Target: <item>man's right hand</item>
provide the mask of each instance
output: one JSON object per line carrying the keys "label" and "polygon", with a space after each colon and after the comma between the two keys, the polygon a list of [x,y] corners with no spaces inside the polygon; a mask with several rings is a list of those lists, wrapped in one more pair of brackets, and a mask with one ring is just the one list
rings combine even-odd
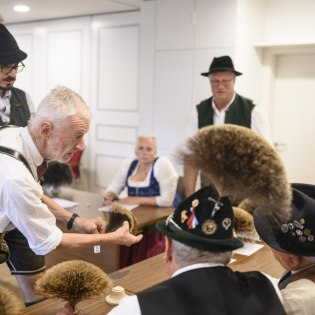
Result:
{"label": "man's right hand", "polygon": [[136,236],[130,233],[129,229],[129,225],[128,221],[124,221],[122,226],[115,231],[111,233],[113,238],[113,242],[118,245],[121,245],[130,246],[133,244],[137,243],[141,240],[143,236],[142,234],[136,235]]}
{"label": "man's right hand", "polygon": [[106,192],[105,192],[103,204],[106,206],[111,205],[113,201],[119,200],[118,199],[118,198],[116,194],[112,192],[108,191]]}

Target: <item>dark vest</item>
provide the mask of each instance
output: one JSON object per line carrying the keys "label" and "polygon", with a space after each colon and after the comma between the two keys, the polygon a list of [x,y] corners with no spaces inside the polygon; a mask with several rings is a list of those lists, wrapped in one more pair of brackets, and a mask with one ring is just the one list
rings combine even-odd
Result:
{"label": "dark vest", "polygon": [[[253,101],[241,96],[236,94],[235,98],[233,102],[228,109],[225,114],[225,124],[231,124],[243,126],[251,129],[251,113],[254,106]],[[199,129],[206,126],[213,125],[214,110],[212,107],[212,97],[203,101],[197,106],[198,118],[198,127]]]}
{"label": "dark vest", "polygon": [[134,160],[131,164],[128,171],[126,179],[126,185],[128,189],[128,196],[160,196],[160,187],[158,182],[154,175],[154,166],[158,158],[156,158],[153,163],[152,166],[152,170],[150,178],[149,186],[147,187],[132,187],[128,185],[128,179],[132,174],[138,163],[138,160]]}
{"label": "dark vest", "polygon": [[137,294],[142,315],[194,315],[196,314],[209,315],[285,315],[286,314],[274,288],[270,281],[262,274],[258,272],[233,272],[229,267],[213,267],[209,268],[202,268],[188,271]]}
{"label": "dark vest", "polygon": [[[26,126],[30,117],[30,112],[26,97],[25,92],[17,88],[12,88],[11,92],[10,105],[10,125],[14,125],[22,127]],[[0,125],[3,125],[3,122],[0,116]]]}

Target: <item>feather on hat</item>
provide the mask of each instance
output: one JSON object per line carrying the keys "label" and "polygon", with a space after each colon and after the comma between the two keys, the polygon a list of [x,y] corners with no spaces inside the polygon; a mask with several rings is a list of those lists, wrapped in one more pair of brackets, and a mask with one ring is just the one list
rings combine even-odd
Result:
{"label": "feather on hat", "polygon": [[273,147],[263,138],[251,130],[241,126],[225,124],[226,125],[204,127],[191,137],[187,139],[186,145],[178,151],[180,160],[186,164],[202,171],[210,180],[217,190],[220,196],[235,196],[240,200],[248,199],[253,208],[260,207],[267,215],[270,214],[273,219],[277,221],[282,220],[288,217],[290,212],[291,196],[291,191],[284,165],[279,155]]}

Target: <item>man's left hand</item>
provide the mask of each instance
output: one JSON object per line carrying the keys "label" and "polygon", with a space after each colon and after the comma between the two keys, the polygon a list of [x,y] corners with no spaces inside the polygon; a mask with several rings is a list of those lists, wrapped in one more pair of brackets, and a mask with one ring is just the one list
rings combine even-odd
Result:
{"label": "man's left hand", "polygon": [[104,220],[100,217],[98,217],[90,219],[85,219],[78,217],[74,220],[73,231],[80,233],[91,234],[97,234],[104,233],[105,231],[105,224]]}

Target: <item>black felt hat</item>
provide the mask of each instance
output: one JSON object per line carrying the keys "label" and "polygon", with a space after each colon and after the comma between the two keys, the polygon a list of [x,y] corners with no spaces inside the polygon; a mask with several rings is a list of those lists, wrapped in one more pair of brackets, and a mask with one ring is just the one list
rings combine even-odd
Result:
{"label": "black felt hat", "polygon": [[15,39],[12,35],[4,25],[0,23],[0,65],[5,65],[16,64],[27,58],[27,54],[21,50],[20,50],[18,45]]}
{"label": "black felt hat", "polygon": [[293,196],[291,208],[291,214],[290,219],[276,224],[273,220],[259,209],[254,210],[254,223],[257,231],[263,241],[271,247],[279,251],[300,256],[315,256],[315,186],[307,184],[291,184]]}
{"label": "black felt hat", "polygon": [[232,72],[237,76],[241,75],[243,74],[239,72],[234,69],[234,67],[232,59],[228,56],[222,56],[220,57],[214,57],[214,58],[209,68],[209,71],[207,72],[201,73],[202,76],[204,76],[208,77],[211,73],[228,71]]}
{"label": "black felt hat", "polygon": [[168,237],[191,247],[212,252],[219,252],[230,251],[242,247],[243,243],[233,236],[234,219],[232,206],[229,201],[228,197],[220,197],[211,186],[202,188],[180,203],[172,214],[165,220],[161,221],[156,224],[157,229],[164,235]]}

